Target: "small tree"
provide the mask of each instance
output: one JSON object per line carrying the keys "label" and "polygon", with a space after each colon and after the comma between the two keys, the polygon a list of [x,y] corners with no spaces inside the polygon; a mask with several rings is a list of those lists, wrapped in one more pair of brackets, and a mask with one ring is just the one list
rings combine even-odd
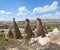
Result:
{"label": "small tree", "polygon": [[9,27],[9,25],[5,24],[5,29],[8,29]]}

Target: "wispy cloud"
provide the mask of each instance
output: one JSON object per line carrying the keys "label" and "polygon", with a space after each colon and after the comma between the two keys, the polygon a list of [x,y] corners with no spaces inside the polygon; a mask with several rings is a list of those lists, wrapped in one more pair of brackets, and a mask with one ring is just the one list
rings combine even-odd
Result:
{"label": "wispy cloud", "polygon": [[33,10],[32,14],[38,13],[49,12],[47,11],[52,11],[58,8],[58,3],[59,2],[55,1],[50,5],[46,5],[42,7],[35,7]]}
{"label": "wispy cloud", "polygon": [[57,13],[53,14],[48,13],[50,14],[45,14],[41,16],[38,16],[44,19],[60,19],[60,12],[56,12]]}
{"label": "wispy cloud", "polygon": [[11,14],[13,13],[9,12],[8,12],[4,10],[0,10],[0,14],[3,15],[4,15],[7,14],[5,15]]}
{"label": "wispy cloud", "polygon": [[17,16],[21,15],[25,15],[30,12],[27,8],[23,6],[24,7],[20,7],[18,8],[19,12],[18,11]]}

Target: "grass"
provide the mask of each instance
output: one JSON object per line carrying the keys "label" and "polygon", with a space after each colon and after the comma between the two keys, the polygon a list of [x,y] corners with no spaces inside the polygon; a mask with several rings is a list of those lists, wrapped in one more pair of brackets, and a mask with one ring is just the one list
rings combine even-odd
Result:
{"label": "grass", "polygon": [[[21,39],[22,40],[17,39],[13,39],[11,38],[5,37],[4,30],[1,30],[0,28],[0,50],[3,50],[1,48],[3,47],[1,46],[10,47],[17,47],[25,50],[29,50],[29,48],[32,49],[36,50],[34,49],[39,48],[41,47],[41,45],[37,43],[38,44],[33,44],[33,46],[31,46],[29,45],[27,40]],[[46,27],[49,33],[51,31],[56,27],[59,29],[60,29],[60,24],[46,24]],[[36,26],[37,25],[32,24],[34,25],[31,25],[32,30],[35,30]],[[23,22],[22,25],[18,26],[24,28]]]}

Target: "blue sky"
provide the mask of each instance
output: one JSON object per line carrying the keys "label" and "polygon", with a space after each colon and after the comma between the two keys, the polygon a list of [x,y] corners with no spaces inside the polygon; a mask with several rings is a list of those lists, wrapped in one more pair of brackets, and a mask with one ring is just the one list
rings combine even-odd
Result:
{"label": "blue sky", "polygon": [[46,19],[60,19],[60,5],[59,7],[60,3],[60,0],[0,0],[0,21],[11,21],[13,17],[14,18],[18,21],[25,20],[25,19],[28,18],[31,20],[33,20],[37,18]]}

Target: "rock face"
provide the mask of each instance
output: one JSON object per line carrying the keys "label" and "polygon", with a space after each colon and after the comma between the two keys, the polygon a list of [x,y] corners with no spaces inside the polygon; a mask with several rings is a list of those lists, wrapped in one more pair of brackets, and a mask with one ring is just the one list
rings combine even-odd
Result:
{"label": "rock face", "polygon": [[33,35],[34,37],[34,35],[31,29],[29,22],[30,22],[29,19],[26,19],[25,21],[25,25],[24,32],[23,32],[25,36],[23,37],[27,38],[31,38]]}
{"label": "rock face", "polygon": [[51,43],[48,43],[48,44],[40,49],[41,50],[60,50],[60,45],[55,44]]}
{"label": "rock face", "polygon": [[44,24],[43,28],[45,33],[48,33],[47,30],[45,23]]}
{"label": "rock face", "polygon": [[38,43],[36,42],[31,45],[30,46],[30,50],[60,50],[60,45],[53,43],[47,43],[46,45],[42,46]]}
{"label": "rock face", "polygon": [[44,37],[45,35],[45,34],[42,24],[41,19],[37,18],[37,26],[36,30],[37,28],[36,32],[35,37],[41,36]]}
{"label": "rock face", "polygon": [[46,47],[51,50],[56,50],[57,46],[57,44],[50,43],[49,46],[50,47]]}
{"label": "rock face", "polygon": [[19,30],[17,23],[15,22],[15,18],[13,18],[13,34],[15,39],[19,39],[22,38],[21,32]]}
{"label": "rock face", "polygon": [[11,28],[8,33],[9,38],[10,37],[13,37],[13,33]]}

